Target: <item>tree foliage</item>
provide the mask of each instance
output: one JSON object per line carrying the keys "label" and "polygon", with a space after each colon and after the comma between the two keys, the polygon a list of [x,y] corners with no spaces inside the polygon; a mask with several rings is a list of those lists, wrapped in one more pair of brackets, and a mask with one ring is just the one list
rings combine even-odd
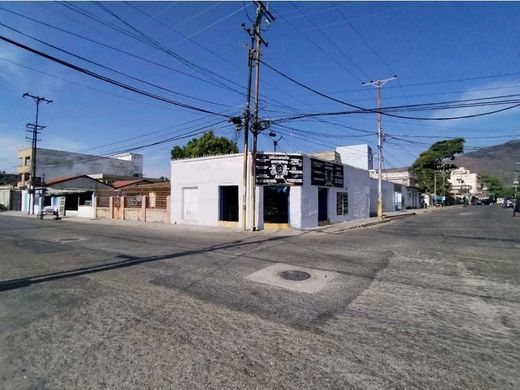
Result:
{"label": "tree foliage", "polygon": [[239,151],[236,143],[225,137],[216,137],[213,131],[208,131],[199,138],[193,138],[184,147],[176,146],[171,150],[171,160],[178,159],[198,157],[208,155],[231,154]]}
{"label": "tree foliage", "polygon": [[418,178],[418,186],[421,191],[425,193],[434,193],[435,189],[435,181],[437,194],[447,194],[451,191],[451,186],[448,180],[451,170],[457,167],[452,162],[456,154],[463,153],[464,141],[462,137],[449,140],[445,140],[434,143],[427,151],[422,152],[412,165],[412,171],[416,173]]}
{"label": "tree foliage", "polygon": [[502,197],[511,197],[514,195],[514,191],[512,187],[508,187],[504,185],[502,181],[496,177],[487,175],[481,175],[481,181],[485,189],[486,194],[487,194],[491,197],[495,198]]}

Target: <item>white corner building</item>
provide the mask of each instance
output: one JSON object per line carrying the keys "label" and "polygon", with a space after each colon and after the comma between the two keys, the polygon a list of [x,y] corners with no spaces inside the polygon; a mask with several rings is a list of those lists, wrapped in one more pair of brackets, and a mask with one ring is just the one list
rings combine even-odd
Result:
{"label": "white corner building", "polygon": [[[314,227],[319,225],[369,217],[370,211],[370,184],[368,171],[349,166],[315,158],[302,154],[268,153],[259,153],[257,157],[257,179],[254,222],[252,211],[246,217],[246,228],[261,229],[284,225],[300,228]],[[214,156],[172,161],[171,166],[172,199],[171,210],[171,222],[175,224],[192,224],[212,226],[242,226],[243,153],[231,155]],[[248,193],[249,210],[252,210],[252,196]]]}

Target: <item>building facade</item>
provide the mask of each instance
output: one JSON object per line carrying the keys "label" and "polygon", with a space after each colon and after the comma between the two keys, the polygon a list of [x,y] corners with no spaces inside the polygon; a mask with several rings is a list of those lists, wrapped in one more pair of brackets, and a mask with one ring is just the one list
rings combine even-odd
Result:
{"label": "building facade", "polygon": [[471,172],[467,169],[463,167],[459,167],[451,171],[449,181],[451,185],[452,189],[452,194],[455,196],[463,197],[467,196],[472,197],[478,197],[482,196],[482,184],[480,174]]}
{"label": "building facade", "polygon": [[[143,173],[143,155],[131,153],[126,153],[111,157],[96,156],[78,153],[38,148],[36,155],[37,168],[36,173],[37,181],[43,182],[57,177],[68,176],[74,176],[95,174],[116,175],[119,177],[142,177]],[[20,180],[17,185],[20,188],[25,187],[31,183],[31,166],[32,152],[31,148],[19,150],[18,154],[20,161],[18,172],[20,175]]]}
{"label": "building facade", "polygon": [[[60,210],[60,215],[75,216],[90,218],[94,218],[94,198],[97,192],[104,190],[112,190],[113,187],[92,178],[86,175],[78,175],[80,176],[60,177],[50,180],[46,183],[46,187],[37,188],[35,192],[35,212],[36,214],[46,206],[52,206]],[[22,199],[21,210],[28,213],[31,208],[31,203],[33,194],[26,190],[22,190]]]}
{"label": "building facade", "polygon": [[[305,228],[369,217],[370,213],[370,182],[368,171],[302,154],[260,153],[257,158],[255,213],[250,212],[246,217],[245,225],[249,229],[262,229],[286,225],[296,228]],[[242,226],[243,186],[243,154],[236,154],[171,161],[171,222],[175,224],[193,224],[213,226]],[[252,195],[247,193],[248,210],[252,210]]]}
{"label": "building facade", "polygon": [[[386,193],[393,192],[393,200],[391,201],[387,199],[386,204],[392,204],[395,211],[420,207],[420,195],[417,186],[417,175],[409,170],[411,169],[407,167],[403,167],[401,168],[391,168],[382,170],[382,175],[383,185],[386,186]],[[370,170],[370,177],[377,182],[378,176],[378,172],[374,170]],[[388,185],[383,183],[392,183],[394,188],[391,190],[392,185]],[[384,208],[383,211],[389,211]],[[383,201],[383,205],[385,205],[385,201]]]}

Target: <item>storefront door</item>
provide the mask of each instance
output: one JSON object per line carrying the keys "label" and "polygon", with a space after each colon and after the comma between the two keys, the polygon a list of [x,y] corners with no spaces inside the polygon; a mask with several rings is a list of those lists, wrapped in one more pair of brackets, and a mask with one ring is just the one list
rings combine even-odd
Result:
{"label": "storefront door", "polygon": [[319,188],[318,191],[318,222],[321,222],[328,221],[328,188]]}

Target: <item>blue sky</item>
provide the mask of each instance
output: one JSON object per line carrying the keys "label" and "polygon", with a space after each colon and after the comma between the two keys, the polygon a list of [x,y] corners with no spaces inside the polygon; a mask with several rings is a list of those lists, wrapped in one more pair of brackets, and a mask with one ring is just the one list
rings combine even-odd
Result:
{"label": "blue sky", "polygon": [[[376,89],[361,85],[365,81],[399,75],[398,80],[389,82],[383,89],[384,106],[401,105],[487,97],[520,93],[520,3],[474,2],[269,2],[270,9],[277,19],[262,33],[270,45],[262,51],[264,61],[297,80],[334,97],[365,107],[376,107]],[[244,107],[244,89],[247,79],[246,44],[250,41],[240,25],[254,15],[254,4],[244,2],[102,2],[106,9],[90,2],[71,3],[76,11],[57,3],[41,2],[1,2],[0,22],[53,45],[128,75],[181,94],[173,94],[70,56],[1,26],[1,35],[114,79],[168,98],[219,113],[238,115]],[[54,103],[41,106],[41,124],[46,126],[39,145],[43,147],[97,154],[110,154],[188,133],[214,128],[218,134],[233,137],[234,129],[227,123],[217,124],[222,118],[173,106],[99,81],[0,41],[0,103],[2,107],[0,126],[0,170],[15,172],[17,163],[16,150],[31,145],[25,139],[25,124],[34,120],[34,103],[21,97],[26,92],[52,99]],[[437,140],[460,136],[465,137],[468,150],[520,138],[518,119],[520,108],[489,116],[449,121],[415,121],[383,117],[384,132],[399,139],[389,138],[385,145],[385,167],[410,165],[420,152]],[[376,147],[376,118],[372,113],[324,118],[327,122],[308,119],[283,123],[286,128],[270,128],[284,138],[278,143],[281,151],[306,152],[328,150],[336,146],[366,143]],[[304,113],[343,111],[349,108],[306,91],[263,66],[261,70],[261,118],[273,119]],[[169,176],[169,152],[173,145],[183,145],[190,137],[135,151],[145,155],[145,176]],[[130,25],[161,43],[173,56],[110,28],[106,24],[124,30]],[[411,113],[419,117],[458,116],[493,110],[495,106]],[[132,54],[133,57],[5,11],[9,10]],[[272,141],[264,134],[259,137],[259,149],[272,150]],[[192,65],[215,72],[217,79],[207,79],[207,73],[197,73]]]}

